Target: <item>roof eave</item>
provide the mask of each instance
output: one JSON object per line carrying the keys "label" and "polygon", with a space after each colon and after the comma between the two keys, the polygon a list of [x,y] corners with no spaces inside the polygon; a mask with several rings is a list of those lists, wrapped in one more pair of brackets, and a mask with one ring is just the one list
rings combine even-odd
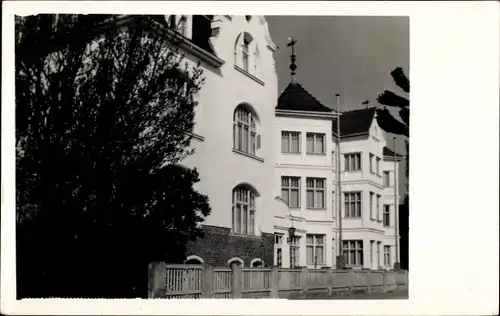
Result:
{"label": "roof eave", "polygon": [[297,116],[312,117],[331,118],[329,119],[336,117],[336,113],[327,112],[319,111],[303,111],[293,110],[275,109],[275,114],[278,115],[292,115]]}

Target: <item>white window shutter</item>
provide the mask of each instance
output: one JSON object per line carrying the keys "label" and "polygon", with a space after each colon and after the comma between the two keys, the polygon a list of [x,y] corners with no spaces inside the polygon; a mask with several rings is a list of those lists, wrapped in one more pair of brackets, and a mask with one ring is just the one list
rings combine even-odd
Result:
{"label": "white window shutter", "polygon": [[260,149],[261,147],[261,136],[259,133],[257,136],[257,149]]}

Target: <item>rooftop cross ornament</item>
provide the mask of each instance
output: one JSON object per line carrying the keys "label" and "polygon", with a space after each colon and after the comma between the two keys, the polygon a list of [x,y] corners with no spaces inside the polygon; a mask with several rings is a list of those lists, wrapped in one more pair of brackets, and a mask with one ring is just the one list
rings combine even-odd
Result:
{"label": "rooftop cross ornament", "polygon": [[289,40],[290,42],[285,46],[290,47],[291,47],[292,53],[290,57],[291,57],[291,64],[289,68],[291,69],[292,80],[293,80],[295,75],[295,71],[297,68],[296,63],[295,65],[296,56],[294,53],[294,47],[297,42],[298,41],[294,39],[290,37],[289,36]]}

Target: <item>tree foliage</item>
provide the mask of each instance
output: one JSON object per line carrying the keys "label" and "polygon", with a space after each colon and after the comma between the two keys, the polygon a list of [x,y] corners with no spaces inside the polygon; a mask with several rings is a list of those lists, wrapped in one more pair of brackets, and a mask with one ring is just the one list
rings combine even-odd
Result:
{"label": "tree foliage", "polygon": [[16,176],[18,279],[18,296],[45,297],[133,297],[145,295],[147,286],[147,265],[151,260],[182,261],[187,241],[202,235],[198,225],[210,211],[207,197],[195,191],[191,185],[199,181],[198,172],[175,165],[192,152],[189,148],[194,121],[195,97],[204,82],[200,66],[189,69],[178,50],[172,33],[157,28],[155,23],[144,16],[121,17],[104,15],[39,15],[16,18]]}
{"label": "tree foliage", "polygon": [[[399,119],[394,117],[386,107],[382,109],[377,109],[377,116],[376,116],[378,125],[386,132],[409,137],[410,124],[410,118],[409,101],[407,98],[400,96],[389,90],[386,90],[378,96],[377,100],[380,104],[398,109]],[[409,80],[404,73],[403,69],[401,67],[397,67],[390,73],[397,86],[401,88],[404,92],[409,93],[410,91],[410,85]],[[409,144],[406,139],[405,143],[407,155],[406,160],[406,169],[405,171],[407,179],[409,175]]]}

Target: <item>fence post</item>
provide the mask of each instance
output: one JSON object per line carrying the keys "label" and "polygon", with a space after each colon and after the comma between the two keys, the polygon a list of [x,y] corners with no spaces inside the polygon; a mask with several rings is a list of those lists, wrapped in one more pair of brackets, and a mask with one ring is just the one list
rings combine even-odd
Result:
{"label": "fence post", "polygon": [[328,267],[327,270],[327,285],[328,295],[331,296],[333,295],[333,288],[332,290],[333,282],[333,266],[332,268]]}
{"label": "fence post", "polygon": [[393,291],[397,291],[398,286],[397,281],[397,274],[395,270],[392,271],[394,283]]}
{"label": "fence post", "polygon": [[387,281],[387,271],[384,270],[383,273],[383,293],[387,293],[388,292]]}
{"label": "fence post", "polygon": [[306,267],[302,267],[301,275],[300,276],[301,292],[301,296],[305,297],[307,296],[308,288],[308,268]]}
{"label": "fence post", "polygon": [[211,298],[213,297],[214,289],[214,268],[212,265],[206,264],[203,269],[203,275],[201,287],[202,289],[202,297],[205,298]]}
{"label": "fence post", "polygon": [[409,281],[408,270],[403,270],[404,272],[404,276],[405,288],[408,289]]}
{"label": "fence post", "polygon": [[372,291],[371,284],[371,272],[372,271],[368,270],[366,272],[366,278],[367,290],[367,294],[370,295],[371,295]]}
{"label": "fence post", "polygon": [[352,269],[349,269],[348,271],[349,287],[349,293],[352,293],[354,289],[354,273]]}
{"label": "fence post", "polygon": [[279,298],[279,267],[277,266],[272,266],[271,269],[271,273],[270,278],[271,276],[270,285],[271,289],[270,293],[270,297],[273,298]]}
{"label": "fence post", "polygon": [[231,266],[232,276],[231,297],[232,298],[242,298],[242,296],[243,276],[242,278],[243,273],[241,264],[237,263],[233,263]]}
{"label": "fence post", "polygon": [[166,263],[162,262],[153,262],[148,265],[148,298],[158,298],[162,297],[165,292],[166,288],[166,274],[167,270],[166,267]]}

